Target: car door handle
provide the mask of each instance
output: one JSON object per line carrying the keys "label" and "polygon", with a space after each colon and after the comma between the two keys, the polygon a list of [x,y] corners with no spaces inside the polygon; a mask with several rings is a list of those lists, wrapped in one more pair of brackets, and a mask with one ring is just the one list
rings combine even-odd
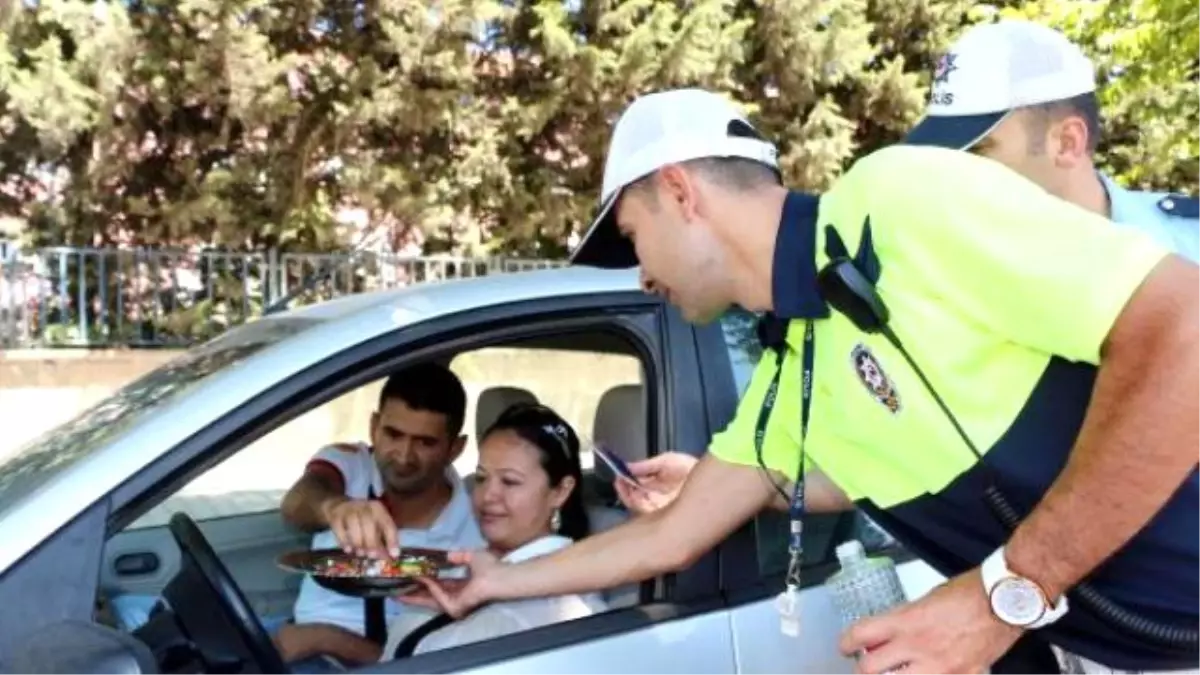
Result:
{"label": "car door handle", "polygon": [[138,552],[119,555],[114,561],[113,566],[115,573],[119,576],[135,576],[151,574],[160,568],[160,560],[156,553],[148,552]]}

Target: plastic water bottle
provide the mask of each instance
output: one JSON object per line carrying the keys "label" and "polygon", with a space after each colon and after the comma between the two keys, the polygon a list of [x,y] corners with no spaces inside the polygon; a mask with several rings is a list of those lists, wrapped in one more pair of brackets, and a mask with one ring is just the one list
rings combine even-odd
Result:
{"label": "plastic water bottle", "polygon": [[844,629],[864,618],[884,613],[905,603],[907,599],[893,561],[886,557],[867,557],[862,543],[857,540],[851,540],[837,546],[836,553],[842,569],[830,577],[826,583],[841,616]]}

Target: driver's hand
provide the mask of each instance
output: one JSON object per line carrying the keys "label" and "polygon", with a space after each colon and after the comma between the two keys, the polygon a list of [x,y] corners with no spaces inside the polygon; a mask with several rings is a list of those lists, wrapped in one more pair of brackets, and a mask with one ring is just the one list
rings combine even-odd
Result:
{"label": "driver's hand", "polygon": [[618,496],[623,504],[632,512],[639,515],[653,512],[667,505],[677,497],[685,481],[698,462],[696,457],[680,452],[672,451],[641,461],[629,463],[630,472],[639,480],[641,488],[617,477],[614,485]]}
{"label": "driver's hand", "polygon": [[400,552],[397,526],[382,502],[375,500],[362,500],[340,499],[327,504],[323,509],[326,520],[339,543],[347,553],[375,558],[398,557]]}

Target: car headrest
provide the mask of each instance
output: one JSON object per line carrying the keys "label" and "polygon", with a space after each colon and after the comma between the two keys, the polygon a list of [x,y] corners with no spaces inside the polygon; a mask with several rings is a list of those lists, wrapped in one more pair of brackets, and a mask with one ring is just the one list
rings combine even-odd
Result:
{"label": "car headrest", "polygon": [[[603,394],[597,406],[592,435],[595,443],[606,447],[629,462],[647,458],[647,426],[645,392],[644,386],[639,384],[629,384],[614,387]],[[604,480],[611,481],[614,477],[610,469],[602,461],[595,461],[594,466],[595,473]]]}
{"label": "car headrest", "polygon": [[497,386],[485,389],[481,392],[477,400],[475,412],[476,442],[480,440],[486,431],[504,410],[517,403],[538,403],[535,395],[527,390],[517,387]]}

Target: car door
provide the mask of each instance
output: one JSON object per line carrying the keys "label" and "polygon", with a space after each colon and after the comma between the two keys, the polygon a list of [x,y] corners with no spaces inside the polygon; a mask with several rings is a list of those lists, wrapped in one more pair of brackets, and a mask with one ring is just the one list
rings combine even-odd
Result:
{"label": "car door", "polygon": [[[783,635],[774,599],[783,588],[788,558],[786,548],[790,524],[785,513],[766,510],[730,537],[721,547],[721,584],[727,600],[738,673],[817,673],[854,672],[854,663],[840,654],[837,647],[841,632],[840,619],[823,582],[838,569],[835,553],[837,545],[851,538],[862,540],[870,555],[892,557],[896,564],[908,598],[920,597],[945,579],[910,554],[859,512],[810,515],[806,522],[799,637]],[[761,353],[754,327],[758,317],[736,308],[711,325],[697,328],[696,341],[703,364],[713,434],[721,429],[731,420]]]}
{"label": "car door", "polygon": [[102,595],[110,601],[117,616],[128,629],[144,622],[164,585],[179,572],[179,550],[166,525],[173,513],[184,512],[196,522],[261,620],[270,628],[290,620],[303,578],[282,569],[276,562],[283,553],[308,547],[312,536],[289,525],[280,515],[280,505],[287,490],[301,476],[312,455],[321,444],[359,439],[375,390],[368,387],[338,397],[280,426],[201,474],[191,478],[180,489],[116,533],[107,542],[100,579]]}
{"label": "car door", "polygon": [[229,571],[258,616],[271,626],[286,620],[298,593],[301,579],[282,570],[276,562],[280,554],[308,546],[311,536],[288,526],[279,514],[281,491],[266,490],[238,496],[237,500],[225,499],[226,495],[199,495],[170,500],[112,537],[105,546],[99,584],[105,597],[112,599],[115,612],[125,625],[134,626],[140,623],[167,582],[179,572],[179,550],[165,524],[171,513],[181,511],[191,515]]}
{"label": "car door", "polygon": [[[150,514],[145,505],[162,503],[165,495],[236,453],[264,429],[276,428],[328,400],[416,360],[447,358],[458,351],[498,341],[528,338],[551,332],[605,330],[619,333],[637,344],[649,377],[648,415],[652,419],[653,451],[671,447],[704,448],[708,433],[703,390],[692,332],[674,310],[636,290],[539,299],[451,314],[408,326],[382,339],[370,340],[326,360],[261,393],[224,419],[190,438],[112,494],[110,530],[116,532]],[[713,553],[680,573],[663,578],[652,595],[635,606],[417,657],[374,665],[363,672],[556,672],[593,669],[605,672],[730,672],[734,666],[733,646],[719,593],[717,555]],[[106,563],[114,563],[122,553],[162,549],[161,542],[139,541],[136,529],[126,533],[127,541],[113,537]],[[221,528],[209,523],[203,529],[219,538]]]}
{"label": "car door", "polygon": [[[718,591],[717,552],[711,553],[685,571],[668,577],[660,587],[660,597],[633,607],[440,652],[421,655],[369,669],[374,672],[537,673],[610,673],[614,672],[699,673],[733,672],[736,664],[734,646],[724,603]],[[673,307],[638,293],[625,299],[636,312],[619,317],[610,306],[607,318],[594,318],[638,331],[646,356],[653,358],[652,370],[656,372],[658,400],[649,402],[657,419],[653,425],[661,431],[655,452],[670,448],[704,449],[708,439],[708,413],[694,332]]]}

